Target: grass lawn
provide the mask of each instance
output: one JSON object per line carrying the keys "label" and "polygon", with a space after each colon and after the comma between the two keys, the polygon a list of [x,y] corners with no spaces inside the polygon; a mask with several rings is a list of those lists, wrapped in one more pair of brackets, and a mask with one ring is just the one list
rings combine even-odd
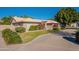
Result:
{"label": "grass lawn", "polygon": [[31,32],[27,32],[21,33],[19,34],[22,39],[24,43],[28,42],[41,35],[46,34],[52,31],[43,30],[41,31]]}

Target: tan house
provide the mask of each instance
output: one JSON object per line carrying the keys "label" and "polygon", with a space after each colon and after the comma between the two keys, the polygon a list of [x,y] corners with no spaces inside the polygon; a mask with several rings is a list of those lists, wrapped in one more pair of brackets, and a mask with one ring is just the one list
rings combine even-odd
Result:
{"label": "tan house", "polygon": [[57,25],[58,27],[58,22],[50,20],[42,20],[38,19],[26,18],[17,17],[13,17],[12,20],[12,25],[17,26],[15,27],[19,26],[23,26],[24,27],[28,30],[29,30],[30,26],[34,25],[38,25],[42,22],[45,22],[45,29],[47,29],[48,30],[53,28],[53,26]]}

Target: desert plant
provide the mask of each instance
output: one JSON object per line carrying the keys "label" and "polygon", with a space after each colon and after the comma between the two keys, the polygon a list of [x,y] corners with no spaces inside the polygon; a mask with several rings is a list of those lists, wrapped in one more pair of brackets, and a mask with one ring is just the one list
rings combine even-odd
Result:
{"label": "desert plant", "polygon": [[4,39],[7,44],[13,44],[22,43],[21,37],[15,32],[11,31],[13,30],[8,29],[4,29],[2,32],[2,35]]}
{"label": "desert plant", "polygon": [[21,33],[26,31],[27,30],[23,27],[17,27],[15,28],[16,32],[17,32]]}

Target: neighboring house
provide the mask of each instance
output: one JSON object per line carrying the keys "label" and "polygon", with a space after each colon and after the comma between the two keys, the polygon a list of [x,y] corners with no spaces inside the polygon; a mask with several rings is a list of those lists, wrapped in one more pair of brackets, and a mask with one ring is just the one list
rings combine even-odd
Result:
{"label": "neighboring house", "polygon": [[45,29],[52,29],[54,25],[55,26],[58,26],[58,22],[50,20],[42,20],[38,19],[26,18],[17,17],[13,17],[12,20],[12,25],[17,26],[15,27],[19,26],[23,26],[24,27],[28,30],[29,30],[30,26],[34,25],[38,25],[42,22],[45,22]]}
{"label": "neighboring house", "polygon": [[76,24],[76,28],[79,28],[79,21],[77,21]]}
{"label": "neighboring house", "polygon": [[77,27],[77,23],[72,23],[71,26],[72,28],[76,28]]}
{"label": "neighboring house", "polygon": [[73,23],[68,27],[73,28],[79,28],[79,21]]}
{"label": "neighboring house", "polygon": [[66,27],[68,28],[79,28],[79,22],[78,21],[74,23],[73,23],[69,26]]}

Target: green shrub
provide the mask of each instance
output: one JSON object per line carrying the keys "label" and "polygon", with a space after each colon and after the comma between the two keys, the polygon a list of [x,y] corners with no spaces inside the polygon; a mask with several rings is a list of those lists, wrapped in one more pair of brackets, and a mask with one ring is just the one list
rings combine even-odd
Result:
{"label": "green shrub", "polygon": [[21,33],[26,31],[27,30],[23,27],[19,27],[15,28],[16,31],[17,32]]}
{"label": "green shrub", "polygon": [[0,20],[2,20],[2,25],[11,25],[11,21],[12,17],[10,16],[6,16],[8,17],[4,17]]}
{"label": "green shrub", "polygon": [[62,30],[67,29],[65,27],[61,27]]}
{"label": "green shrub", "polygon": [[40,30],[40,26],[36,25],[37,26],[32,25],[29,30],[30,31],[36,30]]}
{"label": "green shrub", "polygon": [[53,30],[54,31],[58,31],[61,30],[57,27],[54,27]]}
{"label": "green shrub", "polygon": [[2,31],[2,35],[4,39],[7,44],[13,44],[22,43],[21,37],[15,32],[14,32],[9,29],[5,29]]}
{"label": "green shrub", "polygon": [[1,23],[0,21],[0,25],[3,25],[2,21]]}

